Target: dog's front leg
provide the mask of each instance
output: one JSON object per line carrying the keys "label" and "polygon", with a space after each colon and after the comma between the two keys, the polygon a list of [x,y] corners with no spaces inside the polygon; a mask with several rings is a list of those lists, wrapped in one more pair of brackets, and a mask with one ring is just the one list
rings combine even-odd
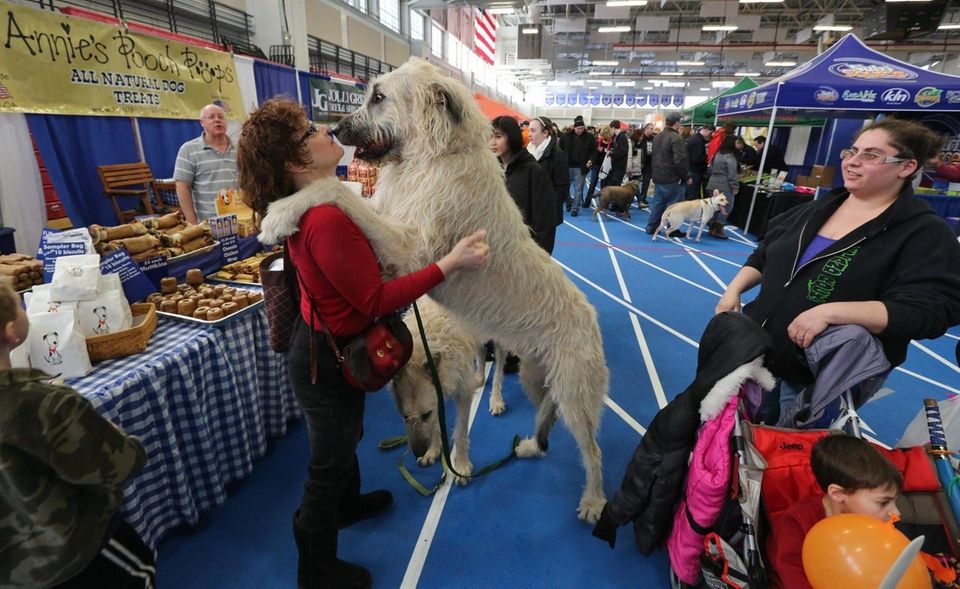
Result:
{"label": "dog's front leg", "polygon": [[502,414],[505,410],[505,404],[502,393],[504,377],[504,365],[506,360],[507,352],[496,342],[494,342],[494,355],[495,369],[493,382],[489,399],[489,413],[494,416]]}
{"label": "dog's front leg", "polygon": [[468,429],[469,417],[473,394],[472,390],[459,390],[455,391],[457,412],[455,428],[453,433],[454,443],[451,458],[453,468],[460,476],[454,476],[454,482],[459,485],[466,485],[469,481],[469,477],[472,473],[472,464],[469,458],[469,433]]}

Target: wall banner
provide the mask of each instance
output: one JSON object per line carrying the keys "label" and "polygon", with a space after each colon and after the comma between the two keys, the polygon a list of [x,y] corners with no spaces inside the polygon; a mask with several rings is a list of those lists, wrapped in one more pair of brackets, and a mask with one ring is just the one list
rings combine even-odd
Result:
{"label": "wall banner", "polygon": [[243,119],[244,112],[233,59],[229,54],[135,33],[120,27],[68,16],[55,12],[19,6],[0,0],[2,42],[0,46],[0,112],[198,119],[201,108],[210,103],[220,104],[232,119]]}
{"label": "wall banner", "polygon": [[341,83],[317,77],[309,77],[310,89],[311,119],[316,122],[328,122],[340,119],[358,109],[364,102],[365,92],[352,84]]}

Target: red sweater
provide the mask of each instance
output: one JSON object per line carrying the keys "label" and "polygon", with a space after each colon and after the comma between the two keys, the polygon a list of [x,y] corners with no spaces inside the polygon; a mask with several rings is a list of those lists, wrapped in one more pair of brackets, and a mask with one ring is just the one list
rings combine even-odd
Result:
{"label": "red sweater", "polygon": [[767,544],[768,569],[773,587],[787,589],[811,589],[803,568],[802,557],[802,548],[805,537],[812,527],[821,520],[827,518],[822,502],[822,496],[818,495],[795,504],[772,518]]}
{"label": "red sweater", "polygon": [[[301,306],[300,310],[305,322],[310,323],[311,313],[310,302],[311,298],[317,314],[323,316],[334,336],[354,335],[369,326],[375,318],[391,313],[411,303],[442,282],[445,278],[438,265],[433,263],[419,271],[384,282],[381,278],[381,269],[371,245],[356,224],[340,209],[332,205],[322,205],[311,208],[300,220],[299,231],[289,238],[290,255],[300,277]],[[314,317],[314,330],[325,331],[319,317]]]}

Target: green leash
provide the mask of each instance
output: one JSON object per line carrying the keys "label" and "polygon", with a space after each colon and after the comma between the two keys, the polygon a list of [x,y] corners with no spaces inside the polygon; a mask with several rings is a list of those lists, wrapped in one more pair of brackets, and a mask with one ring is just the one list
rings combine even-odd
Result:
{"label": "green leash", "polygon": [[[444,483],[448,472],[462,479],[472,479],[485,475],[502,466],[511,460],[516,456],[516,449],[520,441],[520,435],[515,435],[512,441],[510,452],[505,457],[486,466],[473,475],[467,476],[458,473],[452,466],[446,422],[444,398],[438,372],[430,351],[418,306],[414,302],[413,307],[417,321],[419,332],[423,343],[430,375],[434,385],[438,400],[437,409],[441,440],[441,461],[444,471],[439,480],[429,489],[419,482],[409,471],[403,463],[406,453],[400,457],[398,468],[406,481],[423,496],[429,496],[436,492]],[[379,445],[381,450],[390,450],[401,446],[406,443],[405,435],[382,440]]]}

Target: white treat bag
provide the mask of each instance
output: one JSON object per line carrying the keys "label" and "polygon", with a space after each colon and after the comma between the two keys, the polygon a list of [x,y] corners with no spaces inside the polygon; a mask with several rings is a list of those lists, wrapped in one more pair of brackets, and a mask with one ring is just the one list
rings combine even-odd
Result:
{"label": "white treat bag", "polygon": [[31,292],[27,292],[23,294],[27,316],[29,317],[37,314],[50,313],[55,313],[62,310],[67,311],[75,311],[77,307],[77,302],[67,302],[51,300],[51,285],[45,284],[43,285],[35,285]]}
{"label": "white treat bag", "polygon": [[96,298],[98,294],[101,274],[99,255],[85,255],[63,256],[56,259],[55,264],[55,269],[51,283],[50,299],[62,301],[75,301],[92,300]]}
{"label": "white treat bag", "polygon": [[26,339],[22,344],[15,348],[10,353],[10,362],[12,368],[30,368],[29,355],[29,345]]}
{"label": "white treat bag", "polygon": [[100,292],[94,300],[77,302],[77,310],[81,333],[86,337],[98,336],[120,331],[132,327],[132,314],[128,303],[121,288],[118,274],[109,274],[102,276],[100,283]]}
{"label": "white treat bag", "polygon": [[32,367],[43,371],[53,376],[59,375],[63,378],[83,377],[92,369],[84,338],[81,334],[77,324],[76,311],[61,310],[55,313],[43,313],[30,316],[30,329],[28,337],[30,348],[30,360]]}

